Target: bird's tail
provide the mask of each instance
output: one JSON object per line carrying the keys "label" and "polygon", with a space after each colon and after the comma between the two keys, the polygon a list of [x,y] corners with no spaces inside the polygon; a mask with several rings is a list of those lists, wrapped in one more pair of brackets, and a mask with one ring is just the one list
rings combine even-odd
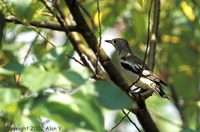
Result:
{"label": "bird's tail", "polygon": [[161,97],[166,98],[169,100],[171,99],[167,96],[167,94],[162,90],[162,86],[161,85],[157,85],[154,89]]}

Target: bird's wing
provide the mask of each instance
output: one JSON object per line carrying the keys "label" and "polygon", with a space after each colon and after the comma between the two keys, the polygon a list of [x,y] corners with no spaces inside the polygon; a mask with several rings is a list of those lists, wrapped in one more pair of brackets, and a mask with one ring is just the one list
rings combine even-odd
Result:
{"label": "bird's wing", "polygon": [[134,64],[127,61],[121,60],[120,61],[122,68],[126,69],[127,70],[131,71],[135,74],[139,75],[140,74],[142,70],[142,66],[138,64]]}
{"label": "bird's wing", "polygon": [[143,67],[143,63],[142,60],[141,60],[135,56],[134,55],[132,56],[124,57],[123,59],[123,56],[120,60],[121,66],[125,69],[131,71],[136,74],[139,75],[140,75],[147,78],[152,81],[158,84],[161,84],[159,83],[166,85],[167,87],[167,84],[163,81],[155,74],[151,71],[150,70],[150,69],[145,63]]}
{"label": "bird's wing", "polygon": [[139,75],[142,71],[142,68],[145,69],[149,70],[149,68],[145,63],[143,67],[143,63],[142,60],[141,60],[135,56],[134,55],[130,55],[132,56],[122,57],[120,60],[121,65],[124,69],[132,71],[134,73]]}
{"label": "bird's wing", "polygon": [[151,71],[149,70],[143,70],[142,73],[142,75],[149,79],[150,80],[158,84],[160,84],[160,83],[167,86],[167,84],[163,81],[155,74]]}

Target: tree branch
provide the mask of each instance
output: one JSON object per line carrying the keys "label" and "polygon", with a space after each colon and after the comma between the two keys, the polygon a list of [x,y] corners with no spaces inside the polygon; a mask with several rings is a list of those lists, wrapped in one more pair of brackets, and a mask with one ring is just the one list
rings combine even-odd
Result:
{"label": "tree branch", "polygon": [[[98,45],[97,38],[87,24],[84,18],[81,13],[81,12],[76,3],[76,1],[72,0],[65,0],[66,3],[78,27],[80,32],[88,44],[91,49],[92,49],[94,53],[97,53]],[[98,54],[101,63],[104,68],[109,75],[112,81],[119,86],[122,90],[126,92],[129,91],[129,87],[128,85],[117,70],[112,63],[108,57],[103,49],[100,49]],[[140,117],[139,120],[144,129],[149,131],[156,132],[159,130],[157,128],[146,108],[139,107],[137,112],[135,112],[136,116],[139,117]],[[143,103],[138,102],[138,105],[143,104]],[[145,118],[140,118],[143,117]]]}
{"label": "tree branch", "polygon": [[[156,127],[154,122],[151,117],[147,109],[145,108],[147,107],[140,109],[131,109],[132,112],[135,113],[135,114],[141,125],[146,132],[159,132],[158,128]],[[142,117],[144,118],[141,118]]]}
{"label": "tree branch", "polygon": [[[107,74],[103,71],[102,67],[99,66],[101,65],[96,64],[97,59],[96,59],[94,54],[91,54],[91,51],[87,48],[81,43],[81,39],[78,37],[78,33],[76,32],[72,32],[74,33],[67,34],[69,35],[74,38],[74,39],[76,42],[76,44],[78,48],[82,53],[86,55],[90,63],[92,64],[91,68],[89,68],[93,71],[94,75],[94,78],[103,79],[107,79],[109,78]],[[57,2],[54,3],[55,8],[56,8],[65,24],[67,25],[66,16],[65,14],[61,9]],[[94,71],[92,68],[92,66],[96,69],[98,69],[99,73],[98,74],[100,75],[96,75],[95,69]]]}
{"label": "tree branch", "polygon": [[[149,55],[148,64],[151,70],[153,70],[154,65],[155,61],[156,48],[158,32],[159,22],[160,4],[160,0],[154,0],[154,6],[153,21],[152,34],[149,43],[149,30],[150,22],[151,4],[150,7],[148,15],[148,28],[147,45],[145,55],[143,63],[145,63],[146,56],[148,48],[149,46]],[[143,127],[145,131],[159,132],[157,131],[159,131],[151,117],[150,114],[146,108],[146,107],[145,103],[143,99],[141,99],[137,102],[139,107],[139,108],[135,110],[131,109],[136,115],[139,121]],[[145,97],[141,96],[144,98],[148,97],[148,96],[152,95],[153,91],[152,90],[148,90],[144,93]],[[150,121],[151,123],[151,125],[147,125]]]}
{"label": "tree branch", "polygon": [[55,15],[53,11],[47,4],[44,0],[40,0],[46,7],[49,11],[50,13],[54,14],[56,18],[60,25],[63,29],[66,35],[66,37],[67,35],[72,44],[74,48],[77,52],[79,56],[81,59],[81,61],[85,64],[83,65],[87,66],[90,70],[91,68],[83,54],[80,50],[78,46],[78,44],[75,39],[72,35],[68,28],[67,22],[66,24],[65,21],[60,18],[56,13]]}
{"label": "tree branch", "polygon": [[158,29],[159,25],[160,13],[160,0],[154,0],[154,12],[153,19],[152,32],[150,40],[151,45],[150,43],[149,55],[148,64],[151,70],[153,70],[153,69],[155,62],[156,47],[158,38]]}
{"label": "tree branch", "polygon": [[[96,55],[97,52],[98,44],[96,36],[94,34],[87,24],[84,18],[81,13],[81,12],[76,3],[74,0],[65,0],[66,3],[76,23],[78,28],[79,28],[79,31],[82,35],[86,41],[89,46]],[[116,83],[119,87],[120,86],[123,91],[127,92],[128,90],[128,85],[125,81],[120,74],[113,65],[108,56],[107,56],[105,52],[101,47],[98,54],[99,55],[99,59],[102,65],[106,71],[109,75],[112,81]]]}
{"label": "tree branch", "polygon": [[[147,46],[145,54],[145,56],[146,58],[146,53],[148,49],[148,45],[149,45],[148,62],[148,66],[149,66],[151,71],[153,71],[154,66],[155,62],[156,48],[158,37],[159,20],[160,18],[160,0],[154,0],[154,5],[153,22],[152,29],[151,38],[147,37]],[[153,94],[153,90],[150,89],[141,94],[144,100],[145,99],[147,98]],[[150,32],[148,29],[148,33]],[[145,62],[145,59],[144,60],[143,62]],[[150,20],[149,21],[150,23]],[[149,28],[149,25],[148,26]]]}
{"label": "tree branch", "polygon": [[183,110],[181,109],[183,109],[179,102],[176,92],[174,89],[173,85],[171,84],[168,85],[168,86],[171,92],[171,95],[173,100],[176,107],[179,112],[179,114],[183,124],[183,127],[187,127],[187,123],[183,113]]}
{"label": "tree branch", "polygon": [[[32,21],[28,23],[29,25],[40,28],[44,28],[54,30],[60,31],[64,31],[64,30],[59,24],[46,22],[44,21]],[[24,25],[23,23],[16,18],[12,16],[7,17],[5,18],[6,22],[14,23],[16,24],[20,24]],[[68,30],[72,32],[74,31],[78,31],[78,28],[75,26],[68,26]]]}

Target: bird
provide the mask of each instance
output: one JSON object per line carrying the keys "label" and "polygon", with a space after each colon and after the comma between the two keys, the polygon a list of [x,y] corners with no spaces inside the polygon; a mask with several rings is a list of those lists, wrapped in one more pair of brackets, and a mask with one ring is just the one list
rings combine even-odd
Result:
{"label": "bird", "polygon": [[[136,78],[133,80],[138,80],[134,82],[131,82],[138,88],[145,89],[151,89],[160,95],[160,97],[169,99],[167,95],[163,90],[163,85],[167,86],[167,84],[159,78],[156,74],[151,71],[148,65],[144,64],[143,65],[143,61],[133,54],[129,45],[128,41],[122,38],[115,38],[111,40],[105,40],[105,42],[112,44],[115,48],[118,53],[119,61],[120,64],[123,71],[129,74],[131,74],[131,78]],[[130,78],[130,75],[127,77],[125,78]],[[126,74],[125,75],[126,77]]]}

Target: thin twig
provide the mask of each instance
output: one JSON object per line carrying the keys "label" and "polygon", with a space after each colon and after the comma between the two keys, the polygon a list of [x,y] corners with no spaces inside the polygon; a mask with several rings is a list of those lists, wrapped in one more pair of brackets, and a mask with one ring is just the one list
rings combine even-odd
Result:
{"label": "thin twig", "polygon": [[[79,0],[78,2],[77,0],[77,4],[83,11],[88,17],[92,25],[92,29],[95,30],[97,27],[95,25],[93,18],[90,14],[84,7]],[[98,11],[98,6],[97,9]],[[98,17],[99,17],[99,16],[98,15]]]}
{"label": "thin twig", "polygon": [[39,34],[37,34],[31,44],[25,56],[23,61],[23,65],[24,65],[26,60],[27,60],[29,54],[33,46],[36,42],[39,37]]}
{"label": "thin twig", "polygon": [[[45,37],[38,31],[33,27],[31,26],[37,26],[35,27],[39,26],[37,27],[41,26],[42,27],[40,22],[25,23],[17,19],[14,14],[13,14],[11,10],[7,10],[15,17],[11,17],[5,18],[6,20],[11,22],[11,21],[21,24],[34,31],[38,34],[49,43],[54,47],[57,47]],[[75,58],[66,53],[67,56],[74,60],[74,61],[79,63],[80,65],[85,66],[84,64]],[[51,27],[50,25],[49,29],[50,29],[54,26]],[[4,2],[3,0],[4,4],[6,4],[5,0]],[[59,27],[57,26],[53,25],[56,27]],[[8,6],[7,8],[9,9]],[[46,28],[48,28],[47,26]]]}
{"label": "thin twig", "polygon": [[[150,38],[149,40],[150,36],[150,23],[151,11],[153,0],[151,0],[150,6],[148,12],[148,24],[147,31],[147,35],[146,46],[147,44],[144,57],[142,67],[142,71],[144,67],[145,65],[145,61],[148,53],[149,43]],[[139,81],[142,75],[142,73],[141,71],[140,75],[136,81],[132,83],[129,87],[129,89],[135,84]]]}
{"label": "thin twig", "polygon": [[138,131],[139,132],[141,132],[137,125],[132,121],[128,115],[129,115],[130,111],[130,109],[127,114],[122,108],[122,112],[124,113],[125,117],[127,117],[127,118],[135,127]]}
{"label": "thin twig", "polygon": [[[78,36],[76,40],[78,44],[78,48],[82,51],[81,52],[85,54],[88,59],[91,63],[94,68],[94,71],[91,67],[91,69],[95,76],[94,77],[99,79],[103,79],[108,78],[108,77],[102,69],[100,65],[97,63],[95,62],[98,62],[94,56],[93,54],[87,52],[89,51],[82,43],[81,45],[78,38]],[[58,11],[62,19],[65,20],[66,18],[65,14],[64,13],[60,8],[58,4],[55,2],[55,7]],[[98,74],[97,75],[95,70],[97,69],[98,69],[97,72],[98,70]],[[65,25],[67,25],[67,21],[63,21],[65,22]],[[76,33],[72,33],[71,36],[72,36]]]}
{"label": "thin twig", "polygon": [[49,11],[50,13],[54,14],[57,20],[60,24],[63,29],[64,29],[65,33],[69,38],[72,43],[73,46],[79,55],[81,59],[84,64],[85,65],[89,68],[91,69],[90,66],[80,50],[79,49],[75,40],[71,34],[68,28],[68,27],[63,19],[62,19],[50,8],[44,0],[40,0],[46,7]]}
{"label": "thin twig", "polygon": [[[188,126],[187,120],[185,118],[183,111],[183,106],[184,105],[180,104],[179,98],[178,100],[178,96],[172,83],[169,82],[168,85],[168,87],[170,91],[172,100],[173,100],[175,106],[179,113],[182,123],[185,128]],[[170,79],[168,78],[172,75],[168,74],[171,72],[169,72],[167,66],[168,68],[168,63],[165,64],[166,67],[164,69],[164,73],[167,79]]]}
{"label": "thin twig", "polygon": [[187,123],[183,113],[183,109],[179,102],[178,98],[178,94],[177,96],[175,89],[174,91],[174,88],[172,84],[168,84],[169,90],[170,88],[172,98],[176,107],[179,112],[179,114],[183,124],[183,126],[187,127]]}
{"label": "thin twig", "polygon": [[[151,43],[149,48],[149,52],[148,65],[149,66],[151,71],[153,71],[154,66],[155,62],[156,49],[158,38],[158,30],[159,26],[160,12],[160,0],[154,0],[154,7],[153,20],[152,31],[151,38],[147,38],[151,40],[149,42]],[[153,91],[154,90],[148,90],[145,94],[145,98],[151,95],[152,95]]]}
{"label": "thin twig", "polygon": [[100,21],[101,17],[100,19],[100,13],[99,0],[97,0],[97,5],[98,19],[99,33],[99,44],[96,46],[98,46],[97,49],[97,53],[96,54],[97,58],[96,62],[95,71],[96,76],[98,76],[99,72],[98,74],[98,69],[99,55],[100,50],[102,41],[101,30],[102,30],[101,27],[101,19]]}
{"label": "thin twig", "polygon": [[151,11],[153,0],[151,0],[151,1],[148,13],[148,21],[147,34],[146,46],[147,45],[146,47],[145,54],[143,61],[143,67],[144,69],[145,62],[147,57],[149,45],[150,45],[150,21]]}
{"label": "thin twig", "polygon": [[[140,123],[143,127],[144,130],[147,131],[157,132],[159,131],[151,117],[151,116],[146,107],[146,106],[145,102],[143,98],[139,98],[138,102],[137,100],[137,105],[140,106],[136,109],[130,109],[130,111],[132,111],[137,117]],[[153,0],[151,0],[150,6],[148,12],[148,24],[146,45],[145,56],[144,55],[142,70],[144,69],[145,62],[148,52],[148,51],[150,44],[150,21],[151,11]],[[134,81],[134,84],[139,80],[141,76],[142,72],[141,72],[139,77],[138,80],[137,79],[135,83]],[[153,92],[152,90],[151,93]],[[150,93],[149,95],[151,95]],[[152,124],[149,124],[150,123]]]}
{"label": "thin twig", "polygon": [[128,113],[119,121],[116,125],[111,128],[109,132],[112,132],[115,128],[119,126],[123,120],[127,117],[126,115],[127,115],[131,112],[129,110]]}
{"label": "thin twig", "polygon": [[[41,37],[46,41],[52,46],[55,48],[57,47],[43,35],[38,31],[34,28],[32,26],[32,29],[30,25],[27,25],[28,28],[34,31]],[[72,59],[76,62],[83,66],[85,66],[85,65],[74,57],[69,55],[68,53],[65,53],[65,55]]]}
{"label": "thin twig", "polygon": [[[23,64],[24,66],[26,59],[27,61],[28,55],[29,55],[31,50],[33,46],[36,42],[39,37],[39,34],[37,34],[31,43],[30,47],[28,49],[28,51],[27,51],[25,56],[23,60]],[[17,79],[15,79],[17,85],[19,85],[21,76],[21,74],[19,74]]]}

